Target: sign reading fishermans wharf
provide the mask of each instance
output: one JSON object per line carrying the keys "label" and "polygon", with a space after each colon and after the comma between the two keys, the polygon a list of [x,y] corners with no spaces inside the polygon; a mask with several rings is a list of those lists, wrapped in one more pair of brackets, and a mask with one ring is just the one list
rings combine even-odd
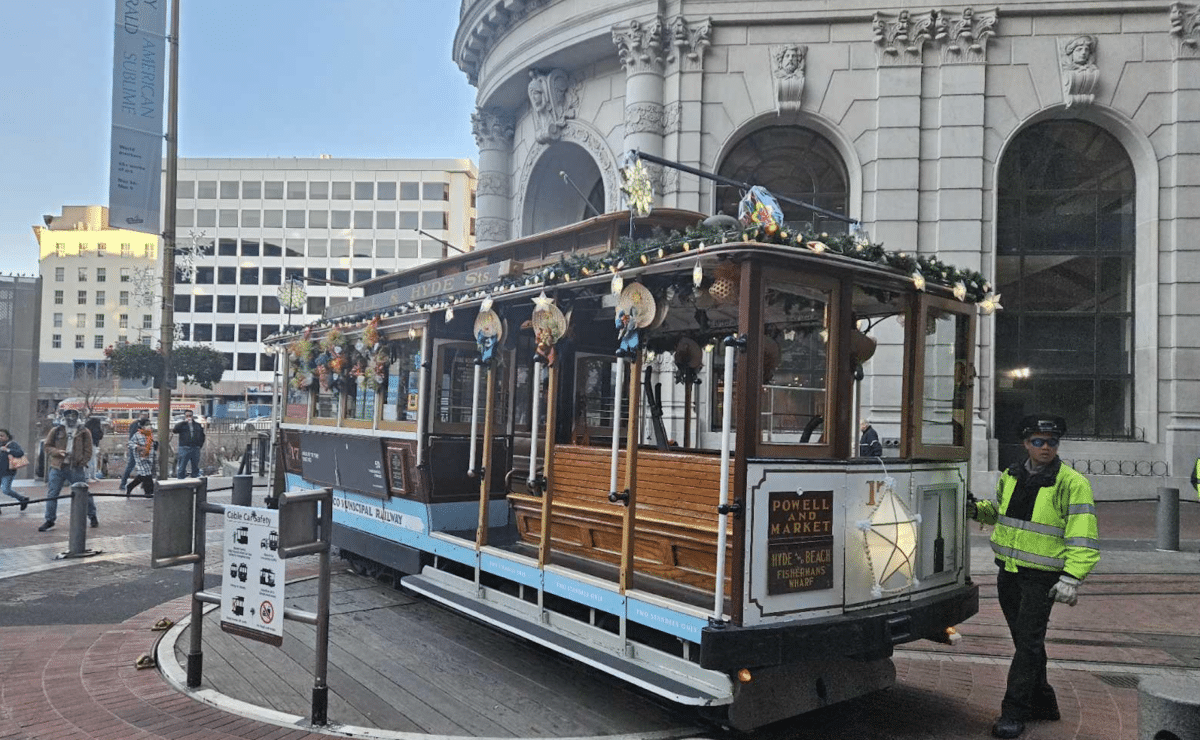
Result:
{"label": "sign reading fishermans wharf", "polygon": [[793,491],[773,491],[769,493],[768,512],[768,593],[773,595],[829,589],[833,587],[834,552],[833,523],[833,491],[805,491],[799,495]]}
{"label": "sign reading fishermans wharf", "polygon": [[323,316],[326,320],[341,318],[367,312],[380,311],[426,300],[435,297],[496,284],[503,277],[509,274],[512,266],[512,260],[503,260],[480,268],[443,276],[414,285],[402,287],[342,303],[330,305],[325,310]]}

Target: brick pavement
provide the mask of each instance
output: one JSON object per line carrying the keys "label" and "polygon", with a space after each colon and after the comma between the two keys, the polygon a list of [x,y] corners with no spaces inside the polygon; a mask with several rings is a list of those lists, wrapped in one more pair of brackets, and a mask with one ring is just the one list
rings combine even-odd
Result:
{"label": "brick pavement", "polygon": [[[1197,637],[1195,615],[1200,612],[1200,564],[1195,553],[1195,534],[1200,534],[1200,506],[1183,507],[1184,553],[1153,553],[1153,504],[1102,504],[1102,536],[1120,540],[1126,551],[1107,549],[1100,569],[1085,583],[1079,608],[1056,608],[1050,627],[1051,680],[1059,692],[1062,721],[1032,723],[1023,737],[1086,740],[1125,740],[1137,737],[1136,675],[1166,672],[1200,675],[1200,649],[1187,639]],[[169,686],[157,671],[134,669],[135,658],[151,651],[160,634],[148,630],[161,616],[182,617],[187,611],[187,599],[179,599],[145,611],[118,624],[0,627],[0,740],[78,738],[241,738],[267,740],[331,737],[300,726],[283,727],[238,716],[197,701]],[[893,739],[986,737],[1002,696],[1011,649],[995,599],[994,574],[983,537],[975,533],[972,561],[982,593],[980,613],[961,628],[965,640],[955,648],[918,642],[896,652],[897,685],[892,689],[756,732],[754,738],[864,738]],[[42,512],[36,505],[22,515],[9,508],[0,519],[0,572],[17,565],[9,550],[49,559],[56,544],[41,538],[52,534],[65,546],[66,528],[36,533]],[[130,553],[142,549],[140,541],[149,530],[149,500],[101,501],[101,532],[116,544],[124,534]]]}

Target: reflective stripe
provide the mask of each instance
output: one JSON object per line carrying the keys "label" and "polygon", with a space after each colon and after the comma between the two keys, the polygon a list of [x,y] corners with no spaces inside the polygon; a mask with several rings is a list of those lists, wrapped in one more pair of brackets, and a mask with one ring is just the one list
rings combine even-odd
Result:
{"label": "reflective stripe", "polygon": [[1064,529],[1050,525],[1041,524],[1000,515],[997,519],[997,523],[1014,528],[1054,536],[1062,537],[1064,533]]}
{"label": "reflective stripe", "polygon": [[1068,515],[1087,514],[1096,515],[1096,510],[1094,504],[1073,504],[1068,507]]}
{"label": "reflective stripe", "polygon": [[1001,546],[992,541],[991,546],[993,551],[1000,556],[1031,563],[1033,563],[1057,569],[1062,569],[1065,565],[1065,559],[1049,557],[1026,552],[1013,548]]}
{"label": "reflective stripe", "polygon": [[1064,544],[1068,546],[1080,547],[1084,547],[1096,550],[1099,550],[1099,541],[1095,539],[1084,537],[1072,537],[1064,540]]}

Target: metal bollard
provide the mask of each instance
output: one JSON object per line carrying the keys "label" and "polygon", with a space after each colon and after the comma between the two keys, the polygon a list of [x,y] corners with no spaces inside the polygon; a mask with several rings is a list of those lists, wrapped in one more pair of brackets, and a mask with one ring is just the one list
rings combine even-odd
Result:
{"label": "metal bollard", "polygon": [[1179,488],[1158,487],[1158,504],[1156,521],[1157,549],[1164,551],[1178,551],[1180,543],[1179,528]]}
{"label": "metal bollard", "polygon": [[253,505],[252,499],[253,475],[245,474],[233,475],[231,504],[237,506],[244,506],[248,507]]}
{"label": "metal bollard", "polygon": [[86,531],[88,523],[87,511],[89,496],[88,484],[82,482],[71,484],[71,503],[69,537],[69,551],[63,555],[68,558],[84,557],[88,553],[86,547]]}

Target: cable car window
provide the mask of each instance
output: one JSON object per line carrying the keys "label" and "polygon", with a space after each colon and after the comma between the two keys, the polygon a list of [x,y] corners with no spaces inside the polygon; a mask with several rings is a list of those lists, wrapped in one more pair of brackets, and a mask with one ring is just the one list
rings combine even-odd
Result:
{"label": "cable car window", "polygon": [[[469,433],[474,392],[474,368],[478,352],[475,344],[456,343],[440,346],[439,351],[437,386],[435,397],[435,431]],[[501,430],[506,428],[508,419],[507,366],[505,355],[500,353],[494,367],[496,375],[493,402],[493,429]],[[481,425],[484,421],[486,409],[486,368],[481,373],[478,418]]]}
{"label": "cable car window", "polygon": [[332,388],[320,388],[319,383],[315,393],[316,398],[313,413],[313,419],[323,419],[336,421],[338,417],[338,391]]}
{"label": "cable car window", "polygon": [[407,339],[397,342],[382,390],[382,420],[394,422],[416,422],[417,416],[419,387],[418,383],[420,363],[420,339]]}
{"label": "cable car window", "polygon": [[829,292],[816,288],[780,282],[767,281],[764,295],[764,335],[762,339],[762,361],[763,379],[761,406],[761,440],[766,443],[785,444],[822,444],[826,419],[829,327],[828,320]]}
{"label": "cable car window", "polygon": [[370,422],[374,420],[376,391],[360,378],[349,387],[346,394],[345,419]]}
{"label": "cable car window", "polygon": [[924,369],[920,436],[923,445],[963,446],[965,442],[965,425],[969,423],[971,395],[969,328],[970,318],[964,315],[944,313],[931,308],[926,314],[924,332]]}

